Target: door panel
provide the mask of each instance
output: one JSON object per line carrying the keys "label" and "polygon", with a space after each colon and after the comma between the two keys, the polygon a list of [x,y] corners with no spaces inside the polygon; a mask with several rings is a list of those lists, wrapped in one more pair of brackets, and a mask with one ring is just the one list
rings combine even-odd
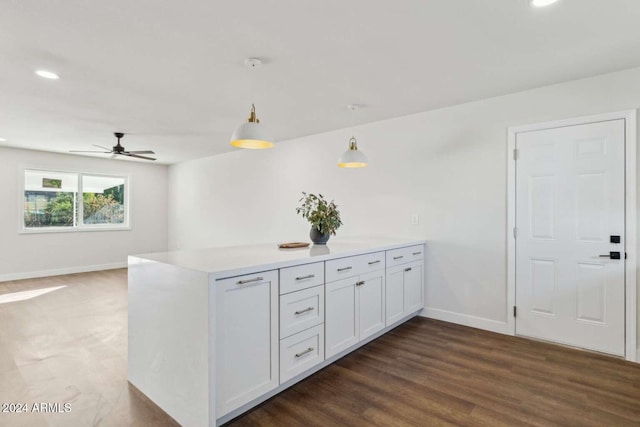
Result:
{"label": "door panel", "polygon": [[325,305],[326,309],[325,318],[326,337],[325,335],[326,359],[350,347],[358,342],[359,319],[356,288],[357,277],[337,281],[325,284]]}
{"label": "door panel", "polygon": [[556,285],[557,281],[556,274],[556,264],[554,260],[549,260],[531,259],[531,279],[532,294],[531,309],[535,312],[551,315],[555,315],[554,302],[557,298]]}
{"label": "door panel", "polygon": [[362,340],[385,328],[385,270],[380,270],[376,272],[365,274],[360,276],[360,283],[365,282],[358,287],[359,321],[359,339]]}
{"label": "door panel", "polygon": [[216,281],[216,378],[218,378],[216,400],[217,409],[216,416],[220,417],[278,386],[279,382],[278,366],[278,271],[271,271],[244,277],[238,277]]}
{"label": "door panel", "polygon": [[606,290],[607,286],[604,266],[600,264],[579,263],[577,276],[578,280],[578,289],[576,297],[576,307],[577,311],[576,318],[579,320],[604,324],[606,323]]}
{"label": "door panel", "polygon": [[388,326],[403,318],[404,314],[404,266],[396,266],[387,269],[386,278],[386,326]]}
{"label": "door panel", "polygon": [[[624,221],[624,138],[625,126],[624,119],[521,133],[516,136],[516,148],[520,151],[516,165],[516,224],[518,231],[516,242],[516,303],[518,310],[515,333],[617,355],[624,355],[624,267],[625,236]],[[623,259],[615,260],[599,257],[612,251],[620,251]],[[622,235],[621,244],[609,244],[609,235]]]}
{"label": "door panel", "polygon": [[423,298],[423,280],[424,276],[423,269],[423,262],[407,264],[404,268],[404,299],[405,305],[403,314],[408,315],[417,311],[424,307]]}

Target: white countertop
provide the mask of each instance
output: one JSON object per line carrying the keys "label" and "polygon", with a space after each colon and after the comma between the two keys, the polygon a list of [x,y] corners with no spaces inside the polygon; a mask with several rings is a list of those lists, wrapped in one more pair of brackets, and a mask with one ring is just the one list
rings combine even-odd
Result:
{"label": "white countertop", "polygon": [[252,245],[188,250],[132,255],[129,263],[146,260],[173,265],[184,268],[209,273],[215,273],[219,278],[229,277],[291,266],[316,262],[373,252],[415,245],[425,244],[426,240],[419,240],[391,238],[337,238],[333,235],[327,245],[312,245],[306,248],[288,249],[279,249],[277,244]]}

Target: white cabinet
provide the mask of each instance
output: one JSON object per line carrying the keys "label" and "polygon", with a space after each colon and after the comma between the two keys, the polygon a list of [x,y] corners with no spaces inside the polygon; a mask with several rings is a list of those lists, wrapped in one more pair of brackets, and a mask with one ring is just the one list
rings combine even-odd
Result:
{"label": "white cabinet", "polygon": [[423,265],[425,245],[421,241],[364,239],[353,241],[337,239],[320,255],[313,250],[281,250],[272,245],[223,248],[133,256],[129,258],[129,381],[179,423],[188,426],[220,425],[322,368],[338,357],[361,346],[416,314],[423,306]]}
{"label": "white cabinet", "polygon": [[279,386],[278,364],[278,270],[220,280],[215,283],[216,301],[216,415],[220,417]]}
{"label": "white cabinet", "polygon": [[385,328],[385,270],[379,270],[328,283],[326,285],[325,298],[326,310],[325,323],[326,327],[325,346],[325,357],[329,358],[347,349],[381,330]]}
{"label": "white cabinet", "polygon": [[394,266],[387,269],[386,278],[386,326],[389,326],[402,318],[418,311],[424,307],[423,298],[423,261],[415,261],[399,265]]}

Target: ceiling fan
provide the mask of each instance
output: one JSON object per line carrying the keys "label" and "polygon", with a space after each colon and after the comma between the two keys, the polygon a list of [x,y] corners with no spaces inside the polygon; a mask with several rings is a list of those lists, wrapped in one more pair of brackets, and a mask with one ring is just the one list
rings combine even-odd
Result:
{"label": "ceiling fan", "polygon": [[143,154],[155,154],[154,152],[149,150],[137,151],[128,151],[121,145],[120,140],[126,134],[119,132],[115,132],[114,134],[117,139],[117,144],[110,149],[99,145],[94,145],[94,146],[108,151],[102,151],[92,150],[88,151],[72,150],[69,152],[78,153],[93,153],[112,154],[112,158],[118,155],[120,155],[154,161],[157,159],[146,156],[141,155]]}

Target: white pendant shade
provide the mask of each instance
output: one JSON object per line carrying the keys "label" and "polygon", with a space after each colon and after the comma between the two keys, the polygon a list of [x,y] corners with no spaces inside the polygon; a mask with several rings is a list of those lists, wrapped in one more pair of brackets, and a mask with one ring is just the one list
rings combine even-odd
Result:
{"label": "white pendant shade", "polygon": [[357,141],[353,136],[350,140],[349,149],[342,154],[338,160],[338,166],[344,168],[359,168],[368,166],[368,161],[365,155],[357,149]]}
{"label": "white pendant shade", "polygon": [[247,122],[240,125],[233,133],[231,137],[230,144],[235,147],[250,149],[265,149],[273,147],[273,138],[266,128],[258,120],[255,113],[255,106],[252,105],[251,114]]}
{"label": "white pendant shade", "polygon": [[273,147],[273,138],[265,127],[265,126],[259,123],[252,122],[248,122],[242,124],[233,132],[230,143],[232,146],[249,149],[264,149]]}

